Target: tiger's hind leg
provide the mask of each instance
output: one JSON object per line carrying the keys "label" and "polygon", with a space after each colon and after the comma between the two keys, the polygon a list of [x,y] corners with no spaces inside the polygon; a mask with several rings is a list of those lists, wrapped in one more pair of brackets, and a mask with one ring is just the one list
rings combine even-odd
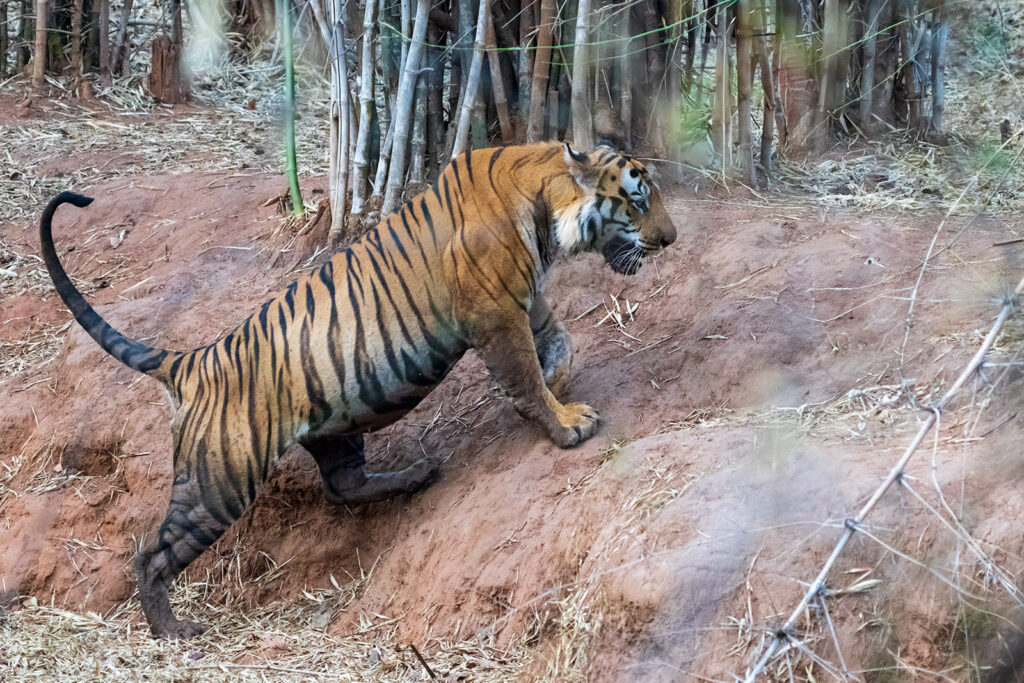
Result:
{"label": "tiger's hind leg", "polygon": [[252,462],[249,453],[225,454],[205,448],[205,440],[201,440],[196,448],[183,449],[176,443],[174,482],[167,513],[154,542],[140,551],[135,564],[141,605],[154,635],[168,639],[193,637],[203,632],[203,627],[196,622],[176,619],[169,601],[169,587],[181,572],[218,539],[242,513],[255,496],[256,490],[262,479],[243,463]]}
{"label": "tiger's hind leg", "polygon": [[439,468],[425,459],[418,460],[406,468],[392,472],[370,473],[365,471],[364,443],[362,434],[343,436],[318,436],[305,438],[300,443],[316,460],[322,477],[325,499],[334,504],[358,504],[380,501],[400,493],[412,493],[427,487],[439,478]]}
{"label": "tiger's hind leg", "polygon": [[537,295],[529,311],[530,326],[545,385],[556,396],[564,395],[571,377],[571,368],[573,355],[572,340],[564,324],[556,318],[543,296]]}

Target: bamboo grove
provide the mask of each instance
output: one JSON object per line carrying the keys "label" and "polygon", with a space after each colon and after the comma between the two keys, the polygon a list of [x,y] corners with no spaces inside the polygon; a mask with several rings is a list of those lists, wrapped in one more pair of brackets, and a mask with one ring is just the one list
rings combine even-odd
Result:
{"label": "bamboo grove", "polygon": [[[316,41],[330,87],[330,188],[332,237],[346,239],[400,202],[404,194],[430,183],[452,155],[474,147],[554,138],[571,140],[584,149],[601,142],[666,162],[662,168],[681,172],[695,164],[689,151],[702,145],[709,153],[701,165],[754,188],[770,181],[774,154],[805,154],[823,149],[837,136],[875,136],[897,132],[942,142],[944,60],[953,6],[933,0],[276,0],[185,0],[185,34],[198,22],[201,2],[226,2],[220,10],[237,59],[254,47],[295,33],[296,40]],[[0,76],[28,72],[39,86],[46,71],[81,80],[131,76],[130,51],[143,49],[131,32],[152,23],[137,19],[130,0],[0,0]],[[188,96],[188,84],[178,79],[183,37],[181,0],[158,0],[163,3],[152,50],[150,89],[165,101],[178,101]],[[956,21],[971,10],[956,4]]]}

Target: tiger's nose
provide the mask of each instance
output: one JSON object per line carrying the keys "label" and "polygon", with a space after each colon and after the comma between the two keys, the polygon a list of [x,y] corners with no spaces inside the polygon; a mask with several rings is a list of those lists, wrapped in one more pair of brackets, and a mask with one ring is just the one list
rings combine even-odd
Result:
{"label": "tiger's nose", "polygon": [[675,242],[677,235],[675,225],[669,222],[666,228],[662,229],[661,241],[661,248],[665,248]]}

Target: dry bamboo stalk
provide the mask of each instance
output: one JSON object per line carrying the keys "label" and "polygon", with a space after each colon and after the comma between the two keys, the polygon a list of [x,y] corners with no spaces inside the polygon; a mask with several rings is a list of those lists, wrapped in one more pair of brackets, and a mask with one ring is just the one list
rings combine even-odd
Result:
{"label": "dry bamboo stalk", "polygon": [[540,0],[540,19],[537,29],[537,46],[534,63],[527,131],[527,142],[534,142],[542,140],[544,136],[544,120],[545,104],[548,98],[548,84],[551,58],[552,32],[552,26],[555,18],[554,9],[554,0]]}
{"label": "dry bamboo stalk", "polygon": [[479,90],[480,75],[482,66],[486,27],[490,20],[490,3],[482,0],[478,15],[472,60],[460,111],[458,125],[452,150],[451,159],[465,151],[470,129],[470,118]]}
{"label": "dry bamboo stalk", "polygon": [[402,76],[393,114],[394,132],[391,149],[391,160],[388,172],[382,215],[389,213],[397,207],[405,177],[408,152],[409,126],[415,91],[415,85],[419,72],[425,39],[430,0],[418,0],[412,38]]}
{"label": "dry bamboo stalk", "polygon": [[359,103],[360,103],[360,115],[354,156],[354,179],[352,193],[351,216],[362,217],[367,188],[369,162],[367,157],[370,127],[375,121],[374,78],[374,30],[376,26],[376,9],[378,5],[377,0],[367,0],[364,14]]}
{"label": "dry bamboo stalk", "polygon": [[792,629],[811,602],[825,590],[825,583],[831,570],[845,547],[885,493],[904,476],[906,466],[927,434],[937,422],[937,417],[968,380],[981,368],[988,352],[1024,290],[1024,279],[1020,280],[1012,296],[1007,298],[983,342],[963,371],[935,405],[930,408],[929,415],[902,456],[891,469],[885,479],[873,493],[855,517],[846,520],[844,531],[829,557],[796,608],[782,626],[775,630],[775,636],[755,665],[745,676],[745,683],[753,683],[769,662],[781,643],[788,642],[792,637]]}
{"label": "dry bamboo stalk", "polygon": [[506,93],[499,58],[493,21],[488,21],[485,26],[485,46],[488,51],[487,59],[490,72],[493,97],[500,127],[502,143],[510,144],[514,137],[514,131],[510,120]]}
{"label": "dry bamboo stalk", "polygon": [[575,34],[571,99],[573,138],[576,145],[587,151],[594,147],[593,125],[591,109],[591,82],[590,75],[592,68],[589,58],[588,42],[590,33],[591,7],[591,0],[579,0]]}

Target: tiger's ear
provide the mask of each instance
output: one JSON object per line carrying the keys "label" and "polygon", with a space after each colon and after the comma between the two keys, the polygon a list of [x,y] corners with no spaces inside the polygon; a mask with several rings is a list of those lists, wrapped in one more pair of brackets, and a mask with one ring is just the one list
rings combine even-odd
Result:
{"label": "tiger's ear", "polygon": [[587,153],[578,151],[572,147],[569,143],[563,143],[563,155],[569,171],[579,186],[585,189],[592,189],[596,188],[599,174],[593,166]]}

